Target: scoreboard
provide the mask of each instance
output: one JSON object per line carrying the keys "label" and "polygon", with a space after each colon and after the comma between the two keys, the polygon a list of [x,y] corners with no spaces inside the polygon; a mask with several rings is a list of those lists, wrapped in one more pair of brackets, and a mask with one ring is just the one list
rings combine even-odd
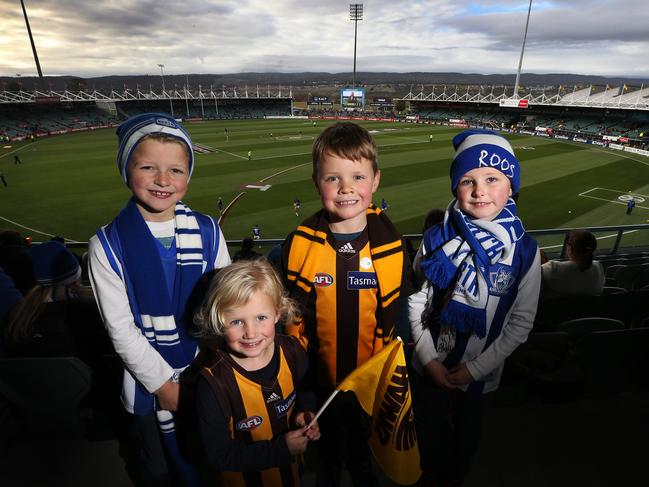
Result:
{"label": "scoreboard", "polygon": [[328,96],[314,95],[313,96],[309,95],[308,100],[308,105],[318,105],[329,106],[333,105],[333,103]]}
{"label": "scoreboard", "polygon": [[362,109],[365,104],[365,88],[343,88],[340,93],[341,99],[341,107],[344,109]]}

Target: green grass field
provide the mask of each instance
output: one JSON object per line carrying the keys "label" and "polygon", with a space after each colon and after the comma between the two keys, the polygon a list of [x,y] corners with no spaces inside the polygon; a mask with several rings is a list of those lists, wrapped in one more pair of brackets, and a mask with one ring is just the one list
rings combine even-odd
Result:
{"label": "green grass field", "polygon": [[[311,180],[310,150],[313,140],[330,121],[318,121],[315,128],[310,120],[200,122],[186,125],[196,143],[213,148],[214,152],[196,154],[196,166],[185,201],[195,210],[215,215],[217,197],[221,196],[226,206],[232,201],[222,225],[226,238],[233,240],[249,236],[252,225],[260,224],[263,238],[283,238],[302,219],[294,216],[292,202],[295,196],[302,200],[302,217],[318,210],[320,202]],[[38,241],[54,234],[85,242],[99,226],[111,221],[129,197],[128,189],[122,183],[115,165],[116,137],[112,128],[94,131],[39,139],[35,142],[4,147],[0,152],[0,168],[9,184],[7,188],[0,186],[0,228],[16,229]],[[649,218],[649,158],[588,145],[524,136],[508,136],[522,164],[522,186],[519,211],[527,229],[558,228],[646,223]],[[368,122],[363,124],[372,132],[379,147],[379,163],[382,173],[381,184],[373,200],[378,204],[383,197],[389,202],[389,216],[403,233],[420,233],[423,217],[430,208],[446,206],[450,200],[448,169],[453,152],[450,140],[459,129],[397,123]],[[639,201],[632,215],[626,215],[624,200],[630,191]],[[265,191],[244,188],[254,184],[271,186]],[[18,154],[24,164],[14,165],[13,154]],[[647,240],[647,232],[639,232],[638,237]],[[230,132],[229,141],[225,140],[224,127]],[[246,160],[249,149],[252,153],[252,161]]]}

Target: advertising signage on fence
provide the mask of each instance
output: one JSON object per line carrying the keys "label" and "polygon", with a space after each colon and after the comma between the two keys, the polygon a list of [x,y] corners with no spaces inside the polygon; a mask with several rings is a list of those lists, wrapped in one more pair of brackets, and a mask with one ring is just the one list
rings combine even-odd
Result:
{"label": "advertising signage on fence", "polygon": [[61,102],[60,97],[56,96],[36,96],[33,101],[37,104],[58,104]]}
{"label": "advertising signage on fence", "polygon": [[343,109],[348,109],[363,108],[365,104],[365,88],[342,88],[340,94],[341,92],[341,105]]}
{"label": "advertising signage on fence", "polygon": [[394,105],[391,100],[391,99],[383,97],[374,97],[372,103],[369,105],[376,107],[393,107]]}
{"label": "advertising signage on fence", "polygon": [[525,99],[500,99],[500,107],[513,108],[528,108],[529,104],[529,100]]}

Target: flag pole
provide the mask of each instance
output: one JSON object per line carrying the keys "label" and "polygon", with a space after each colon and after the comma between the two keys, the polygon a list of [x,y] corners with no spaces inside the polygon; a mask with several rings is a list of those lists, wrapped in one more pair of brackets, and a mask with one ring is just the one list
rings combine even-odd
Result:
{"label": "flag pole", "polygon": [[319,417],[324,411],[334,398],[340,390],[336,389],[335,389],[326,401],[318,411],[315,416],[311,421],[306,428],[307,429],[311,428],[315,423]]}

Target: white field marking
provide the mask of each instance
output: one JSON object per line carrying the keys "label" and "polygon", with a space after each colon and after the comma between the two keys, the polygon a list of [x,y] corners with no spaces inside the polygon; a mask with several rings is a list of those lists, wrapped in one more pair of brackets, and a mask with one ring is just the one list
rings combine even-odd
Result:
{"label": "white field marking", "polygon": [[424,141],[413,137],[403,136],[400,135],[401,130],[399,129],[394,129],[400,131],[396,133],[389,131],[391,132],[381,132],[374,134],[376,135],[380,135],[395,136],[404,139],[415,141],[419,143],[429,142],[429,138],[427,136]]}
{"label": "white field marking", "polygon": [[18,152],[34,144],[35,142],[23,146],[8,152],[4,154],[0,155],[0,159],[10,155],[16,152]]}
{"label": "white field marking", "polygon": [[287,168],[275,173],[260,180],[260,182],[264,182],[267,180],[284,173],[304,166],[312,164],[310,163],[312,162],[309,162],[301,164]]}
{"label": "white field marking", "polygon": [[[578,196],[580,196],[603,201],[610,203],[618,204],[626,206],[626,202],[624,202],[617,200],[613,200],[605,198],[594,196],[589,195],[588,193],[598,190],[612,192],[618,195],[626,195],[637,196],[645,198],[645,200],[649,199],[649,196],[636,193],[630,193],[618,190],[608,189],[606,188],[596,187],[579,194]],[[649,207],[643,206],[636,203],[636,208],[649,209]]]}
{"label": "white field marking", "polygon": [[[610,238],[617,237],[617,233],[614,234],[608,235],[607,235],[600,237],[596,237],[596,240],[601,240]],[[563,243],[558,245],[554,245],[541,247],[542,250],[555,248],[559,248],[563,247]],[[633,233],[639,231],[637,230],[630,230],[622,233],[625,235]]]}
{"label": "white field marking", "polygon": [[222,149],[214,148],[214,151],[222,152],[235,157],[247,160],[248,159],[246,156],[242,156],[237,154],[226,151]]}
{"label": "white field marking", "polygon": [[316,137],[311,136],[299,135],[286,135],[284,136],[278,136],[274,137],[275,140],[280,141],[288,141],[307,140],[312,140]]}
{"label": "white field marking", "polygon": [[219,217],[218,222],[219,226],[221,226],[222,222],[225,218],[226,215],[229,210],[235,203],[235,202],[245,194],[245,192],[241,192],[225,207],[222,213]]}
{"label": "white field marking", "polygon": [[[51,237],[55,237],[56,235],[51,234],[23,225],[11,220],[4,217],[0,216],[0,220],[1,219],[14,225],[33,232],[47,236]],[[76,240],[65,237],[62,238],[67,241],[73,243],[79,243]]]}
{"label": "white field marking", "polygon": [[264,185],[259,185],[249,184],[244,186],[247,189],[257,189],[263,192],[264,191],[266,191],[271,188],[271,185],[270,184]]}
{"label": "white field marking", "polygon": [[[257,157],[253,160],[259,161],[260,160],[265,160],[277,158],[291,157],[294,156],[310,155],[312,153],[310,152],[295,153],[291,154],[285,154],[272,156],[262,157]],[[389,147],[395,147],[405,145],[422,144],[422,141],[418,141],[416,142],[408,142],[400,144],[384,144],[378,145],[378,149]]]}
{"label": "white field marking", "polygon": [[643,160],[636,159],[625,154],[621,151],[613,150],[616,152],[611,152],[612,149],[607,149],[595,147],[591,147],[585,150],[587,150],[598,151],[617,156],[629,159],[636,162],[649,166],[649,162],[641,161]]}

